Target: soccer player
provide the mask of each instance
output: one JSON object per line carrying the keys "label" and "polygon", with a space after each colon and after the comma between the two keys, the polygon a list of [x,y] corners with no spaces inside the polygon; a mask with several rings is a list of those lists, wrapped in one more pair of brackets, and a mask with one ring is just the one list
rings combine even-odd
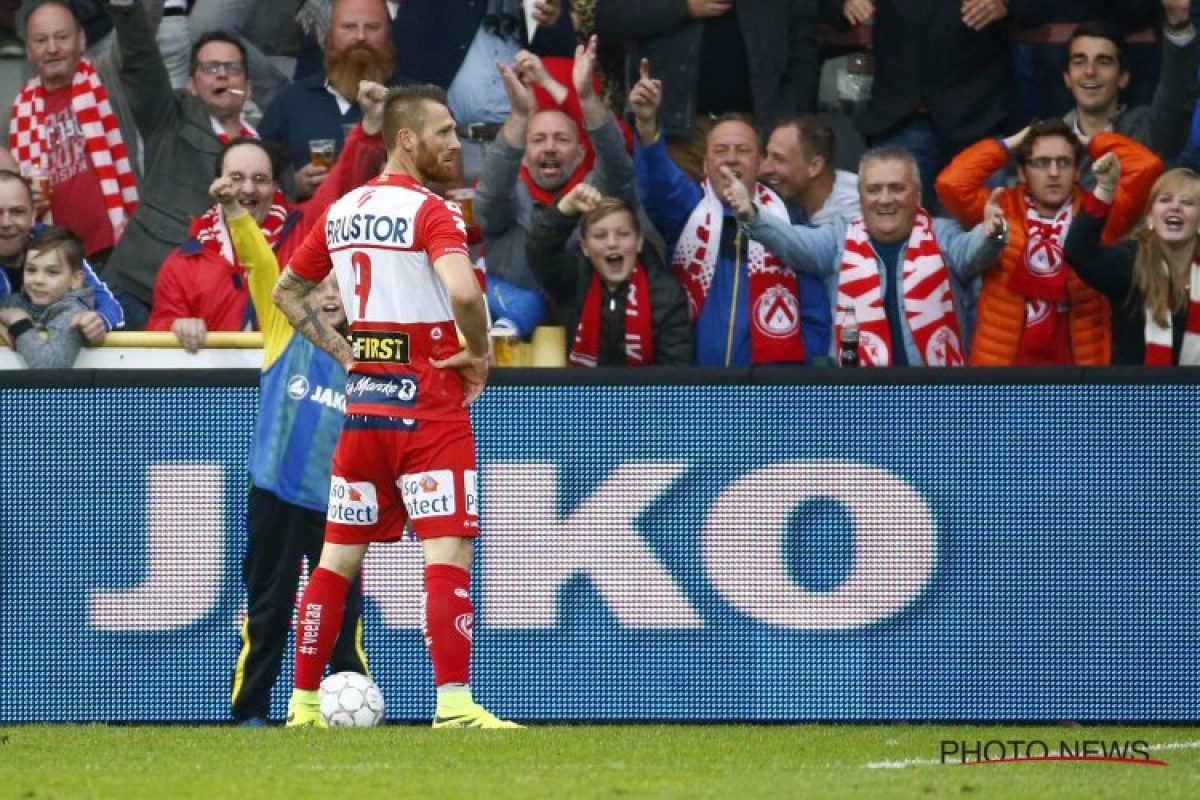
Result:
{"label": "soccer player", "polygon": [[[296,645],[295,686],[289,706],[288,727],[321,727],[318,688],[340,626],[347,591],[371,543],[398,540],[407,522],[422,545],[425,564],[424,633],[438,690],[434,728],[521,728],[498,718],[473,701],[469,686],[473,607],[469,592],[473,544],[479,528],[473,432],[466,407],[481,395],[487,380],[488,338],[485,304],[468,255],[465,227],[459,211],[424,186],[453,178],[460,147],[443,89],[430,85],[407,85],[389,91],[384,104],[384,138],[389,157],[382,175],[336,202],[302,245],[276,286],[274,300],[298,331],[341,362],[349,372],[344,429],[334,453],[324,549],[301,601]],[[322,316],[315,289],[331,270],[336,274],[354,343],[353,348]]]}

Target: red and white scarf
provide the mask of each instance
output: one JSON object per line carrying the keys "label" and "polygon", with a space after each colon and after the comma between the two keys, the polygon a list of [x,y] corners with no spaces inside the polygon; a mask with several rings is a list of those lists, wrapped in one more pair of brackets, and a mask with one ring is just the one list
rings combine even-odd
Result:
{"label": "red and white scarf", "polygon": [[1048,221],[1041,216],[1030,197],[1025,195],[1027,241],[1021,258],[1009,279],[1008,289],[1025,298],[1025,321],[1015,361],[1017,365],[1049,365],[1073,363],[1070,341],[1068,267],[1062,250],[1073,217],[1072,205],[1068,202],[1058,211],[1053,220]]}
{"label": "red and white scarf", "polygon": [[[241,266],[237,259],[220,206],[212,206],[203,214],[193,219],[188,237],[195,239],[206,249],[217,253],[229,263]],[[272,249],[276,248],[288,218],[288,210],[285,205],[282,193],[277,189],[272,199],[272,205],[260,228]]]}
{"label": "red and white scarf", "polygon": [[[220,142],[224,145],[228,144],[232,140],[226,132],[222,124],[214,117],[210,116],[210,122],[213,131]],[[239,120],[239,126],[238,138],[251,138],[256,139],[260,138],[256,130],[244,118]]]}
{"label": "red and white scarf", "polygon": [[[1200,264],[1193,260],[1190,269],[1186,325],[1178,365],[1183,366],[1193,366],[1200,365]],[[1173,315],[1167,314],[1165,327],[1158,325],[1154,318],[1153,309],[1146,307],[1145,312],[1145,345],[1144,364],[1148,366],[1174,366],[1173,345]],[[1164,271],[1170,270],[1164,261],[1163,266]]]}
{"label": "red and white scarf", "polygon": [[[654,339],[648,277],[639,262],[634,268],[628,280],[625,307],[625,343],[626,365],[630,367],[648,366],[654,363]],[[600,344],[603,290],[599,275],[593,271],[591,282],[584,299],[574,340],[567,360],[571,366],[584,367],[597,367]]]}
{"label": "red and white scarf", "polygon": [[[74,75],[70,89],[72,111],[82,131],[92,168],[98,180],[114,238],[119,238],[138,201],[137,186],[119,126],[96,70],[87,59],[81,59]],[[9,146],[17,160],[24,169],[48,172],[45,132],[45,92],[40,78],[36,75],[24,85],[15,102],[10,127]]]}
{"label": "red and white scarf", "polygon": [[547,206],[552,204],[584,180],[588,172],[586,165],[582,162],[578,165],[565,184],[557,190],[552,191],[541,188],[536,183],[526,165],[522,162],[519,171],[519,176],[525,185],[536,205]]}
{"label": "red and white scarf", "polygon": [[[797,276],[758,242],[751,240],[747,248],[751,360],[753,364],[805,361],[805,356]],[[684,287],[688,297],[690,315],[693,322],[698,318],[712,283],[720,247],[723,221],[723,207],[706,178],[701,185],[703,196],[686,223],[672,255],[672,270]],[[781,199],[769,187],[756,183],[754,196],[760,211],[788,221],[787,210]]]}
{"label": "red and white scarf", "polygon": [[[932,220],[926,211],[919,209],[903,255],[900,286],[905,315],[915,343],[925,366],[961,366],[965,362],[949,273],[933,233]],[[891,366],[893,347],[904,347],[903,342],[893,343],[884,305],[879,265],[862,218],[857,216],[848,225],[838,283],[838,309],[854,308],[859,330],[859,350],[861,362],[866,366]],[[840,318],[836,324],[835,341],[840,341]]]}

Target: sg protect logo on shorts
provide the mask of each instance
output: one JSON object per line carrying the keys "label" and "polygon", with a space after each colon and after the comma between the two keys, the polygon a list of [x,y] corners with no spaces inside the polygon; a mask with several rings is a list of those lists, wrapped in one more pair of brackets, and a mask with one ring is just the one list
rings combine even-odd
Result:
{"label": "sg protect logo on shorts", "polygon": [[335,475],[331,480],[327,520],[349,525],[375,525],[379,519],[379,509],[376,488],[371,482],[349,482]]}
{"label": "sg protect logo on shorts", "polygon": [[446,470],[435,470],[419,473],[402,475],[398,483],[401,490],[402,499],[410,519],[454,515],[457,507],[456,494],[453,472]]}
{"label": "sg protect logo on shorts", "polygon": [[356,361],[364,363],[391,363],[410,364],[409,334],[403,333],[365,330],[367,331],[355,331],[353,335],[353,348]]}

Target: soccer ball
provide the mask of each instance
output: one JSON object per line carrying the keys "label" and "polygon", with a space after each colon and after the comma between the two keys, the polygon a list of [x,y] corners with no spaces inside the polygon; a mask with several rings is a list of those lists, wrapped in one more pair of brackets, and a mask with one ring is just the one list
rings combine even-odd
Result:
{"label": "soccer ball", "polygon": [[322,682],[320,688],[320,709],[322,718],[331,727],[374,727],[383,720],[385,707],[383,697],[377,685],[370,677],[354,672],[340,672],[328,676]]}

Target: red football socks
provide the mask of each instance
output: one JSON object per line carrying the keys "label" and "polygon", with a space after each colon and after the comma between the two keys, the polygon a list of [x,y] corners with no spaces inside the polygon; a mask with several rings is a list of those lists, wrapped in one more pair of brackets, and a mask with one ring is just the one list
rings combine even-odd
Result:
{"label": "red football socks", "polygon": [[294,677],[294,687],[301,690],[316,691],[319,687],[338,637],[344,613],[350,581],[333,571],[318,566],[312,573],[301,600],[296,632],[296,651]]}
{"label": "red football socks", "polygon": [[441,686],[450,683],[468,684],[470,679],[470,660],[474,619],[474,608],[469,594],[470,573],[462,568],[445,564],[433,564],[425,567],[425,609],[424,632],[433,667],[435,686]]}

